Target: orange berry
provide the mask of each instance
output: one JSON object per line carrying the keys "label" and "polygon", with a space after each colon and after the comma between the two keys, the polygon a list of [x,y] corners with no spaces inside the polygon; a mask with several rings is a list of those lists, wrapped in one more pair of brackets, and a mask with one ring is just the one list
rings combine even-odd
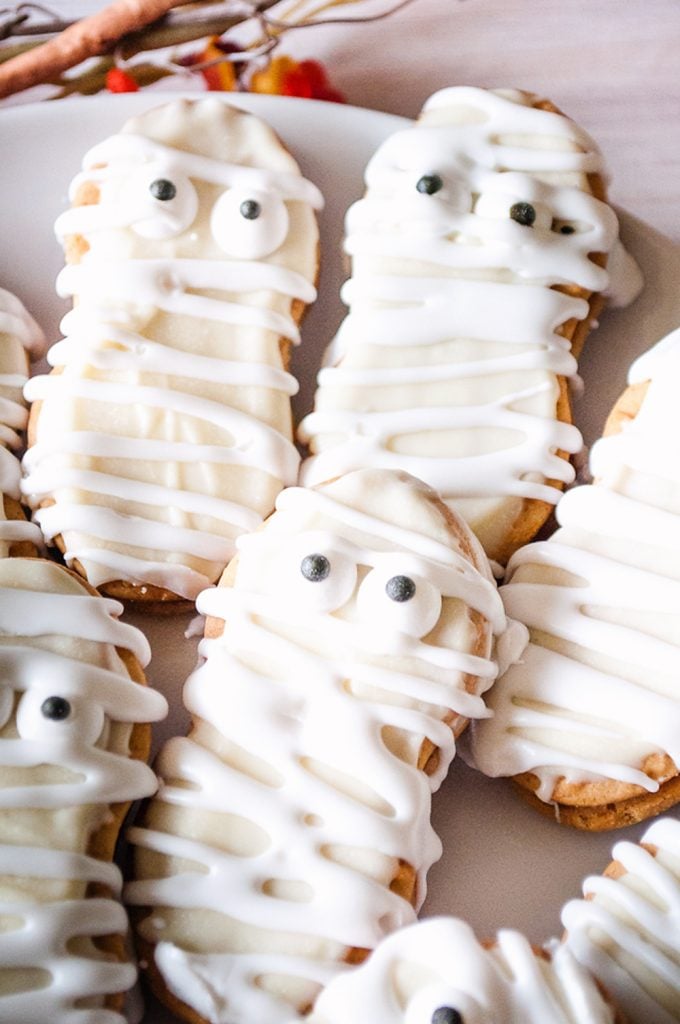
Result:
{"label": "orange berry", "polygon": [[105,82],[107,90],[112,93],[127,93],[139,91],[139,86],[133,77],[121,68],[113,67],[106,73]]}

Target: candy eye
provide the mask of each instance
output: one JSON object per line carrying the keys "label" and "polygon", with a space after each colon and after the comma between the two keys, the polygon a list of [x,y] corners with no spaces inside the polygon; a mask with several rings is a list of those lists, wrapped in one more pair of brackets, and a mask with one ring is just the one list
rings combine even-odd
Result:
{"label": "candy eye", "polygon": [[356,590],[357,574],[357,565],[352,553],[343,549],[332,533],[321,530],[309,530],[301,533],[268,562],[269,572],[266,579],[260,575],[257,587],[276,594],[277,598],[293,609],[300,607],[310,612],[327,613],[336,611],[348,602]]}
{"label": "candy eye", "polygon": [[416,590],[416,586],[414,582],[409,576],[397,575],[389,579],[385,586],[385,591],[388,597],[393,601],[400,603],[410,600],[415,596]]}
{"label": "candy eye", "polygon": [[64,721],[71,715],[72,710],[71,704],[64,698],[57,696],[50,696],[43,701],[40,709],[44,718],[53,721]]}
{"label": "candy eye", "polygon": [[327,557],[321,554],[315,553],[304,557],[301,562],[300,566],[300,570],[305,579],[311,582],[320,582],[326,579],[329,575],[331,570],[331,566]]}
{"label": "candy eye", "polygon": [[521,201],[515,203],[510,207],[509,214],[511,219],[523,226],[532,227],[536,220],[536,208],[530,203]]}
{"label": "candy eye", "polygon": [[328,551],[324,554],[316,550],[300,558],[299,564],[297,595],[311,608],[320,612],[332,612],[343,606],[354,592],[357,573],[356,565],[350,558],[338,551]]}
{"label": "candy eye", "polygon": [[562,235],[571,235],[576,233],[577,229],[576,225],[568,221],[556,218],[552,221],[551,230]]}
{"label": "candy eye", "polygon": [[105,717],[102,707],[92,701],[82,699],[70,700],[58,695],[28,690],[20,697],[16,714],[16,725],[19,736],[25,739],[40,740],[57,740],[72,739],[79,744],[93,744],[101,736],[105,723]]}
{"label": "candy eye", "polygon": [[252,199],[246,199],[240,204],[239,211],[241,216],[248,220],[255,220],[262,214],[262,208],[256,200]]}
{"label": "candy eye", "polygon": [[428,580],[414,574],[400,574],[391,572],[383,568],[377,568],[369,572],[360,586],[358,597],[358,609],[363,620],[421,639],[434,628],[441,614],[441,594]]}
{"label": "candy eye", "polygon": [[160,201],[166,202],[175,198],[177,191],[176,187],[173,182],[168,179],[160,178],[154,180],[149,186],[149,191],[154,198]]}
{"label": "candy eye", "polygon": [[427,174],[421,176],[416,183],[416,190],[422,194],[433,195],[442,190],[444,184],[441,176],[435,173]]}
{"label": "candy eye", "polygon": [[454,1008],[449,1006],[441,1006],[434,1010],[431,1019],[431,1024],[464,1024],[464,1019],[460,1012]]}
{"label": "candy eye", "polygon": [[158,172],[158,168],[144,167],[138,174],[126,192],[126,198],[136,196],[140,208],[131,227],[140,237],[156,240],[161,240],[179,235],[192,224],[198,211],[198,196],[192,183],[186,175],[174,170],[171,176]]}
{"label": "candy eye", "polygon": [[213,209],[211,217],[211,231],[216,242],[226,254],[237,258],[256,259],[269,255],[279,248],[286,238],[289,230],[289,217],[285,204],[277,195],[257,190],[231,189],[220,196]]}

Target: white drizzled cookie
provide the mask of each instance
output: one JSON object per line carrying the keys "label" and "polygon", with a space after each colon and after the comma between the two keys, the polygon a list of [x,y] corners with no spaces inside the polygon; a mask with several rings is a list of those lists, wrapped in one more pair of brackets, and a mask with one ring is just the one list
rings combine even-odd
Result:
{"label": "white drizzled cookie", "polygon": [[668,818],[655,821],[642,836],[640,843],[620,842],[613,847],[614,861],[603,875],[586,878],[583,887],[585,899],[570,901],[563,910],[561,919],[567,930],[566,945],[579,961],[595,973],[631,1020],[648,1024],[676,1024],[680,1019],[680,821]]}
{"label": "white drizzled cookie", "polygon": [[596,482],[568,492],[556,510],[560,528],[547,542],[530,545],[518,552],[508,565],[508,581],[501,591],[507,614],[530,628],[531,641],[520,661],[499,679],[489,699],[495,715],[475,731],[474,762],[488,775],[515,775],[542,800],[557,803],[560,820],[586,829],[617,827],[663,811],[680,799],[680,490],[679,429],[677,383],[680,370],[680,331],[675,331],[634,363],[628,376],[631,386],[614,408],[605,436],[591,450],[591,469]]}
{"label": "white drizzled cookie", "polygon": [[438,788],[455,753],[455,739],[469,719],[486,714],[481,695],[492,683],[497,668],[490,658],[492,635],[506,628],[500,602],[484,556],[473,536],[424,484],[397,472],[364,470],[313,490],[294,488],[280,493],[276,512],[261,530],[238,541],[239,554],[222,585],[201,595],[197,607],[210,618],[201,651],[206,660],[187,682],[183,698],[194,719],[190,737],[169,740],[156,765],[164,782],[131,840],[138,847],[136,879],[126,890],[127,901],[148,909],[139,912],[140,946],[162,998],[190,1021],[279,1024],[310,1004],[319,989],[348,961],[358,960],[386,934],[413,919],[425,896],[425,874],[442,850],[430,822],[431,793]]}
{"label": "white drizzled cookie", "polygon": [[68,562],[109,593],[148,602],[179,596],[190,600],[218,577],[233,553],[235,537],[254,528],[271,511],[277,491],[297,478],[298,456],[291,439],[290,397],[298,385],[285,369],[289,347],[299,341],[298,324],[305,304],[315,297],[318,235],[313,209],[322,199],[268,126],[212,97],[198,102],[176,101],[130,120],[119,134],[94,147],[84,158],[84,169],[72,186],[73,208],[58,218],[57,233],[65,239],[68,265],[58,279],[58,291],[76,302],[61,324],[65,337],[48,354],[56,372],[30,381],[26,394],[35,402],[24,490],[37,510],[34,516],[49,541],[56,538]]}
{"label": "white drizzled cookie", "polygon": [[602,156],[587,134],[545,102],[525,93],[451,87],[429,99],[417,124],[388,138],[370,161],[366,174],[367,193],[347,214],[345,247],[352,259],[352,276],[342,290],[350,310],[328,352],[319,378],[314,412],[302,421],[300,435],[314,453],[302,467],[302,481],[309,486],[361,466],[402,468],[435,488],[473,527],[490,557],[503,561],[538,530],[574,473],[564,454],[579,452],[583,440],[571,421],[566,379],[576,374],[576,355],[589,329],[599,296],[609,285],[604,256],[617,244],[617,218],[603,200]]}
{"label": "white drizzled cookie", "polygon": [[148,723],[164,717],[166,700],[145,686],[141,666],[150,656],[143,634],[118,620],[122,605],[99,597],[68,570],[42,559],[0,559],[0,979],[0,1020],[18,1024],[124,1024],[121,1008],[122,995],[135,983],[136,970],[125,951],[126,915],[118,899],[123,884],[118,868],[111,863],[118,831],[129,802],[155,792],[156,778],[144,762],[150,742]]}
{"label": "white drizzled cookie", "polygon": [[0,558],[13,553],[17,544],[41,542],[40,532],[36,526],[25,521],[19,505],[21,472],[19,459],[16,453],[23,445],[23,432],[28,419],[27,409],[22,397],[22,391],[27,379],[29,358],[35,359],[44,353],[45,339],[42,331],[17,297],[5,289],[0,288],[0,546]]}
{"label": "white drizzled cookie", "polygon": [[364,1019],[380,1024],[612,1024],[620,1019],[589,974],[565,947],[554,946],[552,953],[534,949],[522,934],[509,930],[500,931],[494,943],[481,944],[465,921],[443,917],[424,920],[387,937],[365,964],[333,980],[319,998],[309,1019],[310,1024],[343,1024]]}

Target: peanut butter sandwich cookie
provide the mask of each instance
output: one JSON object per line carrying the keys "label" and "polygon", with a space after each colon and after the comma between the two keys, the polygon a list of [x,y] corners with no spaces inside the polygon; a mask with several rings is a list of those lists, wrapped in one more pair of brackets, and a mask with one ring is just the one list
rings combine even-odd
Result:
{"label": "peanut butter sandwich cookie", "polygon": [[46,539],[57,543],[68,563],[106,593],[153,608],[189,600],[217,580],[233,553],[235,537],[256,527],[272,509],[278,490],[296,481],[299,457],[292,441],[290,399],[298,384],[286,370],[290,346],[300,341],[298,325],[306,303],[313,301],[318,260],[318,233],[314,211],[323,202],[317,188],[302,177],[295,162],[267,124],[215,97],[194,101],[178,100],[129,120],[120,133],[91,148],[72,187],[73,207],[56,221],[69,263],[58,278],[58,293],[74,298],[74,308],[61,322],[65,338],[49,350],[53,373],[32,379],[26,391],[33,403],[25,489]]}
{"label": "peanut butter sandwich cookie", "polygon": [[119,900],[123,878],[111,858],[129,802],[153,794],[158,781],[145,762],[150,746],[150,723],[165,716],[166,700],[145,685],[142,667],[149,659],[148,645],[139,630],[119,621],[121,603],[99,597],[84,581],[63,567],[41,559],[9,558],[0,560],[0,873],[0,1019],[15,1024],[124,1024],[124,997],[138,976],[126,943],[127,916]]}
{"label": "peanut butter sandwich cookie", "polygon": [[29,556],[36,553],[36,545],[42,545],[42,536],[36,525],[27,522],[19,501],[21,470],[19,456],[24,443],[24,432],[28,419],[27,403],[23,401],[23,389],[27,380],[30,360],[43,356],[46,342],[42,331],[18,297],[5,289],[0,289],[0,558],[11,556]]}
{"label": "peanut butter sandwich cookie", "polygon": [[586,829],[617,828],[663,812],[680,800],[680,465],[677,437],[680,426],[676,390],[680,366],[680,331],[675,331],[634,363],[629,374],[630,386],[615,406],[602,437],[591,450],[593,484],[568,491],[556,511],[560,528],[548,541],[525,546],[509,562],[507,581],[501,592],[507,614],[529,628],[531,640],[520,661],[503,674],[488,699],[494,716],[478,727],[473,738],[473,760],[485,774],[514,776],[532,803],[567,824]]}
{"label": "peanut butter sandwich cookie", "polygon": [[291,488],[280,493],[276,512],[260,530],[238,541],[239,553],[219,586],[202,594],[197,607],[209,617],[201,652],[205,660],[185,686],[185,702],[194,719],[189,737],[170,739],[156,764],[163,785],[130,838],[136,846],[136,879],[126,888],[126,900],[140,908],[136,915],[141,951],[158,995],[186,1021],[277,1024],[305,1011],[330,978],[361,959],[389,932],[413,920],[424,899],[426,872],[442,851],[430,821],[431,795],[443,780],[455,752],[455,740],[469,720],[487,713],[481,696],[496,676],[491,641],[507,627],[498,593],[479,544],[463,522],[422,483],[394,470],[359,470],[315,489]]}
{"label": "peanut butter sandwich cookie", "polygon": [[[619,250],[617,217],[605,201],[602,156],[591,138],[549,103],[522,92],[449,87],[429,99],[417,124],[390,137],[374,155],[366,171],[367,194],[348,211],[345,248],[352,261],[352,275],[342,292],[350,311],[329,349],[319,377],[314,411],[301,422],[300,436],[313,453],[303,464],[301,482],[310,486],[361,466],[400,468],[427,482],[470,523],[490,558],[504,563],[512,552],[535,535],[575,473],[567,457],[582,448],[581,434],[572,424],[567,380],[577,373],[576,357],[612,283],[605,267],[609,253]],[[615,259],[622,276],[636,277],[629,258]]]}

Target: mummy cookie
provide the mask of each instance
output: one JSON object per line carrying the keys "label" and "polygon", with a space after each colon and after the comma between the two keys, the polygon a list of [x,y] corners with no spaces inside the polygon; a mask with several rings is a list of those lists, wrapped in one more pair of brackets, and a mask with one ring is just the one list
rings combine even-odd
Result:
{"label": "mummy cookie", "polygon": [[576,373],[576,358],[610,281],[603,263],[617,243],[617,219],[604,200],[601,154],[587,134],[545,102],[523,93],[451,87],[430,98],[417,125],[388,138],[367,166],[365,195],[347,214],[345,247],[352,259],[352,276],[342,291],[350,310],[328,352],[318,383],[314,412],[302,421],[300,435],[313,452],[303,465],[301,481],[309,486],[362,466],[402,468],[435,488],[471,525],[491,558],[502,561],[537,532],[575,472],[565,456],[580,451],[582,440],[571,419],[566,379]]}
{"label": "mummy cookie", "polygon": [[130,833],[137,855],[136,879],[125,890],[128,902],[142,907],[138,926],[143,959],[150,963],[152,982],[169,1006],[189,1021],[278,1024],[308,1007],[320,988],[347,963],[361,959],[388,932],[412,921],[424,898],[426,872],[442,851],[430,822],[431,794],[443,780],[455,750],[455,739],[469,719],[486,714],[481,696],[497,672],[490,658],[492,635],[506,628],[498,594],[476,539],[424,484],[395,471],[355,471],[319,489],[286,489],[263,529],[238,540],[239,554],[220,586],[201,595],[197,607],[210,618],[201,651],[206,661],[186,683],[185,702],[194,719],[190,737],[171,739],[162,751],[156,769],[164,781],[141,826]]}
{"label": "mummy cookie", "polygon": [[167,708],[163,697],[145,687],[141,667],[150,656],[143,634],[118,620],[122,605],[99,597],[73,573],[44,559],[0,559],[0,664],[3,668],[0,695],[0,1019],[15,1024],[124,1024],[122,998],[135,982],[136,971],[126,950],[127,917],[119,901],[122,879],[111,858],[128,802],[154,793],[157,779],[144,762],[150,748],[149,722],[162,718]]}
{"label": "mummy cookie", "polygon": [[528,627],[532,638],[519,663],[509,667],[488,699],[495,715],[475,732],[473,751],[475,763],[488,775],[515,775],[537,806],[578,828],[599,829],[623,826],[661,812],[680,800],[680,702],[677,683],[680,666],[680,473],[677,452],[678,403],[675,387],[680,369],[680,331],[675,331],[633,364],[629,377],[630,387],[615,407],[604,437],[592,448],[591,467],[596,482],[568,492],[557,509],[560,528],[547,542],[530,545],[518,552],[508,565],[508,581],[501,591],[507,614]]}
{"label": "mummy cookie", "polygon": [[10,555],[34,554],[34,545],[41,542],[40,532],[35,525],[26,522],[19,502],[21,469],[17,452],[23,447],[23,434],[28,418],[27,409],[22,397],[22,390],[27,380],[29,360],[37,358],[44,353],[45,339],[40,328],[17,297],[5,289],[0,288],[0,495],[0,559]]}
{"label": "mummy cookie", "polygon": [[68,563],[107,593],[152,605],[178,597],[191,600],[218,577],[233,554],[235,537],[254,528],[271,509],[281,486],[295,482],[299,458],[291,440],[290,398],[298,385],[285,369],[290,346],[299,341],[298,323],[305,305],[315,297],[318,237],[314,211],[322,199],[267,125],[214,97],[196,102],[176,101],[130,120],[117,135],[92,148],[72,186],[73,208],[60,216],[56,230],[65,242],[68,265],[58,278],[58,291],[76,302],[61,324],[66,337],[49,351],[54,373],[31,380],[26,392],[34,403],[25,487],[45,537],[58,543]]}
{"label": "mummy cookie", "polygon": [[341,1024],[366,1018],[378,1024],[611,1024],[622,1019],[603,995],[589,973],[578,964],[568,949],[556,945],[551,953],[533,948],[521,933],[503,929],[492,944],[480,944],[468,924],[458,919],[441,917],[424,920],[387,937],[365,964],[333,980],[319,998],[309,1019],[310,1024]]}
{"label": "mummy cookie", "polygon": [[632,1021],[650,1024],[676,1024],[680,1019],[680,821],[668,818],[655,821],[643,835],[640,843],[620,842],[613,849],[614,860],[603,876],[586,878],[583,888],[585,899],[572,901],[565,906],[561,917],[567,930],[566,945],[578,960],[597,975]]}

